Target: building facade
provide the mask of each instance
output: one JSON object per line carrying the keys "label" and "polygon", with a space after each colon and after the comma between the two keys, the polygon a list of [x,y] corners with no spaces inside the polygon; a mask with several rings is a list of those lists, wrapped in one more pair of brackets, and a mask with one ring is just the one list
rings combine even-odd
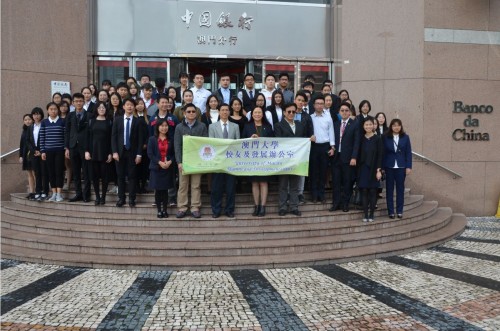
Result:
{"label": "building facade", "polygon": [[[161,76],[170,84],[177,85],[179,72],[203,73],[207,89],[216,90],[220,73],[230,73],[233,91],[240,87],[245,71],[254,73],[258,83],[268,73],[289,72],[291,89],[297,90],[306,75],[313,75],[318,84],[328,77],[335,81],[335,90],[347,89],[356,106],[363,98],[371,101],[373,113],[384,111],[388,118],[400,118],[411,138],[413,150],[428,160],[415,156],[414,171],[407,181],[411,189],[467,215],[489,215],[495,213],[500,195],[500,135],[497,129],[500,119],[500,0],[417,0],[281,1],[185,1],[155,0],[133,1],[108,0],[76,1],[52,0],[37,2],[25,0],[4,0],[2,4],[2,156],[17,147],[23,114],[35,106],[43,106],[50,100],[50,81],[68,81],[74,92],[90,82],[99,83],[105,78],[115,83],[130,75],[137,77],[145,73],[153,78]],[[8,193],[23,190],[25,184],[16,155],[2,158],[2,199],[8,199]]]}

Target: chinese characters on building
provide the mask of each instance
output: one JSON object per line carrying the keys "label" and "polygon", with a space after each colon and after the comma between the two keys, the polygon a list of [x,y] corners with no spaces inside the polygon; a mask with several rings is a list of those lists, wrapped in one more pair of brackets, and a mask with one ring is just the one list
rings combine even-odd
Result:
{"label": "chinese characters on building", "polygon": [[[205,28],[210,30],[213,32],[217,32],[221,30],[214,31],[214,29],[223,29],[224,32],[232,29],[237,31],[239,29],[246,31],[252,30],[253,17],[244,12],[239,17],[237,27],[233,24],[230,12],[222,12],[218,15],[213,16],[211,11],[205,10],[199,14],[198,19],[199,28]],[[206,34],[198,34],[196,42],[200,45],[211,45],[224,46],[222,45],[236,46],[239,37],[234,33],[227,35],[208,33]],[[192,18],[195,13],[186,8],[185,15],[181,16],[181,19],[185,24],[189,30]],[[212,26],[212,18],[216,16],[216,21]]]}

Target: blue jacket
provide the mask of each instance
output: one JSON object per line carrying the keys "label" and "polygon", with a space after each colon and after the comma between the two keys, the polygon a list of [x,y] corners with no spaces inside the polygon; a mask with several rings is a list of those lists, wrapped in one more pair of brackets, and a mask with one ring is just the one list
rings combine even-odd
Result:
{"label": "blue jacket", "polygon": [[399,141],[396,152],[395,148],[394,141],[392,136],[383,136],[384,153],[383,164],[383,168],[393,168],[396,160],[399,168],[412,168],[412,153],[410,139],[406,133],[404,136],[399,136]]}

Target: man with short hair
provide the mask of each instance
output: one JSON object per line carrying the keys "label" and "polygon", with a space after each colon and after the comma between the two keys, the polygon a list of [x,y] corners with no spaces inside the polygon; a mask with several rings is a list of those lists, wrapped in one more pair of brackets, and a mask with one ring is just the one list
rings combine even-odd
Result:
{"label": "man with short hair", "polygon": [[232,97],[233,97],[232,93],[230,89],[230,78],[229,74],[221,74],[220,77],[219,84],[220,86],[216,93],[216,96],[219,101],[219,104],[225,103],[229,105]]}
{"label": "man with short hair", "polygon": [[330,93],[332,97],[332,105],[330,109],[332,113],[338,113],[340,107],[341,101],[341,100],[334,92],[334,84],[332,80],[328,79],[323,82],[323,86],[327,84],[330,88]]}
{"label": "man with short hair", "polygon": [[159,77],[155,79],[155,85],[156,89],[153,92],[153,96],[151,97],[155,100],[157,100],[158,96],[161,94],[167,94],[165,78]]}
{"label": "man with short hair", "polygon": [[125,177],[128,176],[129,202],[130,207],[136,207],[136,165],[142,162],[142,148],[144,144],[142,132],[143,132],[142,122],[137,118],[132,115],[136,105],[135,99],[130,98],[126,98],[123,103],[124,115],[116,116],[113,122],[111,144],[111,148],[115,162],[117,175],[118,187],[118,200],[115,206],[122,207],[125,203],[126,198],[125,191]]}
{"label": "man with short hair", "polygon": [[311,116],[313,124],[314,130],[313,142],[311,147],[310,160],[310,181],[312,202],[325,202],[325,189],[327,165],[329,156],[333,156],[335,151],[335,141],[333,123],[331,116],[329,114],[325,114],[324,109],[325,102],[323,96],[318,96],[314,101],[314,106],[315,112]]}
{"label": "man with short hair", "polygon": [[[303,105],[307,103],[307,98],[303,90],[296,93],[294,101],[297,107],[296,113],[294,119],[297,121],[301,122],[304,127],[306,132],[306,136],[309,137],[313,136],[314,130],[312,120],[309,114],[303,110]],[[299,203],[304,205],[305,201],[303,191],[304,193],[305,180],[305,176],[301,176],[299,184]]]}
{"label": "man with short hair", "polygon": [[[293,175],[279,175],[279,215],[284,217],[287,213],[287,199],[289,202],[289,212],[297,216],[301,216],[301,213],[298,208],[299,200],[299,193],[301,180],[301,176]],[[307,137],[308,131],[301,121],[295,120],[295,117],[297,109],[297,105],[293,103],[289,103],[284,106],[284,115],[281,121],[275,124],[275,137],[290,138]]]}
{"label": "man with short hair", "polygon": [[289,79],[289,74],[284,72],[279,74],[279,88],[283,95],[283,103],[285,104],[292,103],[294,98],[294,95],[292,91],[288,89]]}
{"label": "man with short hair", "polygon": [[261,91],[254,88],[255,80],[255,76],[251,73],[247,73],[244,77],[244,87],[238,93],[238,97],[243,105],[243,115],[246,116],[248,112],[251,112],[255,106],[255,102],[257,94]]}
{"label": "man with short hair", "polygon": [[[190,102],[183,107],[184,119],[181,123],[178,124],[175,131],[174,144],[175,155],[179,171],[179,183],[178,198],[177,202],[178,206],[177,218],[182,218],[186,216],[188,208],[190,209],[191,213],[194,218],[200,218],[201,214],[200,210],[201,206],[201,190],[200,186],[201,178],[201,174],[194,174],[190,175],[184,174],[182,166],[183,158],[182,147],[183,149],[183,136],[187,135],[194,136],[207,137],[208,134],[206,125],[197,120],[197,115],[196,106]],[[191,189],[191,205],[188,207],[188,193],[190,187]]]}
{"label": "man with short hair", "polygon": [[176,97],[175,102],[180,104],[182,101],[183,92],[188,89],[189,89],[188,82],[189,84],[189,75],[185,72],[181,72],[178,77],[179,79],[180,86],[179,86],[175,88],[176,92]]}
{"label": "man with short hair", "polygon": [[121,82],[117,84],[116,89],[117,92],[120,96],[122,100],[122,102],[127,98],[129,97],[129,89],[128,85],[124,82]]}
{"label": "man with short hair", "polygon": [[211,92],[204,88],[203,85],[204,81],[204,77],[203,74],[198,73],[196,74],[195,74],[193,79],[194,85],[194,87],[190,89],[193,93],[193,104],[200,109],[200,110],[203,115],[206,111],[206,102],[208,98],[211,94]]}
{"label": "man with short hair", "polygon": [[106,91],[110,91],[109,90],[112,85],[110,80],[106,79],[104,80],[103,80],[101,84],[101,88]]}
{"label": "man with short hair", "polygon": [[145,83],[142,87],[142,92],[141,90],[142,97],[144,101],[148,116],[151,116],[156,112],[157,108],[155,101],[152,96],[153,94],[153,86],[149,83]]}
{"label": "man with short hair", "polygon": [[349,202],[352,194],[353,178],[353,172],[355,171],[356,163],[360,146],[360,141],[359,126],[354,120],[350,119],[351,112],[350,108],[350,104],[346,102],[342,102],[340,109],[341,121],[334,122],[335,144],[336,154],[333,159],[332,166],[333,192],[332,207],[328,210],[333,211],[341,208],[345,212],[349,212]]}
{"label": "man with short hair", "polygon": [[[261,90],[261,93],[265,96],[266,102],[265,106],[266,108],[272,105],[272,95],[275,90],[276,90],[275,85],[275,76],[272,74],[267,74],[265,77],[265,88]],[[265,109],[262,110],[265,111]]]}
{"label": "man with short hair", "polygon": [[[88,143],[88,124],[91,117],[89,112],[85,111],[84,107],[84,95],[76,92],[73,96],[73,104],[76,110],[67,114],[65,125],[65,157],[71,160],[72,170],[75,189],[75,196],[69,199],[69,202],[83,201],[90,202],[91,186],[89,167],[89,163],[85,158],[85,153]],[[82,192],[82,169],[84,184]]]}
{"label": "man with short hair", "polygon": [[143,86],[146,84],[149,84],[151,80],[150,76],[146,74],[142,74],[140,77],[140,85]]}
{"label": "man with short hair", "polygon": [[[225,190],[226,196],[225,215],[230,218],[234,218],[235,200],[235,177],[232,175],[224,173],[214,173],[212,177],[211,204],[213,218],[217,218],[221,215],[222,209],[222,195]],[[239,125],[229,121],[230,110],[228,104],[224,103],[220,106],[219,113],[219,121],[218,121],[209,125],[209,137],[223,139],[240,139]]]}

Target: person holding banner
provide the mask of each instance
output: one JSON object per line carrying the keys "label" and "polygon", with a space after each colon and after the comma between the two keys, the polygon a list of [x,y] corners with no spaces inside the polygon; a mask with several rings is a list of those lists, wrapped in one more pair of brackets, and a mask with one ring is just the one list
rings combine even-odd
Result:
{"label": "person holding banner", "polygon": [[[287,206],[286,206],[288,194],[289,192],[289,208],[291,213],[297,216],[301,216],[301,213],[298,209],[299,200],[300,176],[294,175],[279,175],[279,215],[284,217],[287,213]],[[283,119],[279,122],[275,123],[275,133],[276,137],[295,138],[307,137],[307,131],[304,125],[300,121],[294,120],[297,109],[297,105],[292,103],[284,105]]]}
{"label": "person holding banner", "polygon": [[[226,198],[225,215],[230,218],[234,218],[235,196],[235,178],[233,175],[222,173],[214,173],[212,176],[212,182],[211,199],[212,217],[217,218],[221,215],[222,207],[222,196],[224,189],[226,194]],[[239,126],[236,124],[229,121],[230,108],[228,104],[224,103],[220,106],[219,113],[219,121],[218,121],[209,125],[209,138],[230,139],[239,139],[240,137]]]}
{"label": "person holding banner", "polygon": [[[251,119],[245,126],[243,131],[242,138],[274,137],[274,132],[265,115],[262,107],[255,107],[251,113]],[[254,201],[254,211],[251,216],[263,217],[266,213],[266,206],[268,191],[268,176],[255,176],[251,178],[252,184],[252,190]]]}
{"label": "person holding banner", "polygon": [[181,123],[178,124],[175,131],[174,142],[175,158],[178,164],[179,174],[178,207],[177,218],[182,218],[187,215],[188,205],[188,197],[189,185],[191,188],[191,202],[190,209],[191,213],[194,218],[201,218],[201,214],[200,210],[201,206],[201,189],[200,185],[201,179],[201,174],[195,174],[187,175],[183,173],[182,165],[183,157],[183,136],[188,135],[192,136],[207,137],[208,135],[207,128],[204,124],[197,120],[197,109],[195,105],[191,103],[189,103],[184,106],[183,111],[184,118]]}

